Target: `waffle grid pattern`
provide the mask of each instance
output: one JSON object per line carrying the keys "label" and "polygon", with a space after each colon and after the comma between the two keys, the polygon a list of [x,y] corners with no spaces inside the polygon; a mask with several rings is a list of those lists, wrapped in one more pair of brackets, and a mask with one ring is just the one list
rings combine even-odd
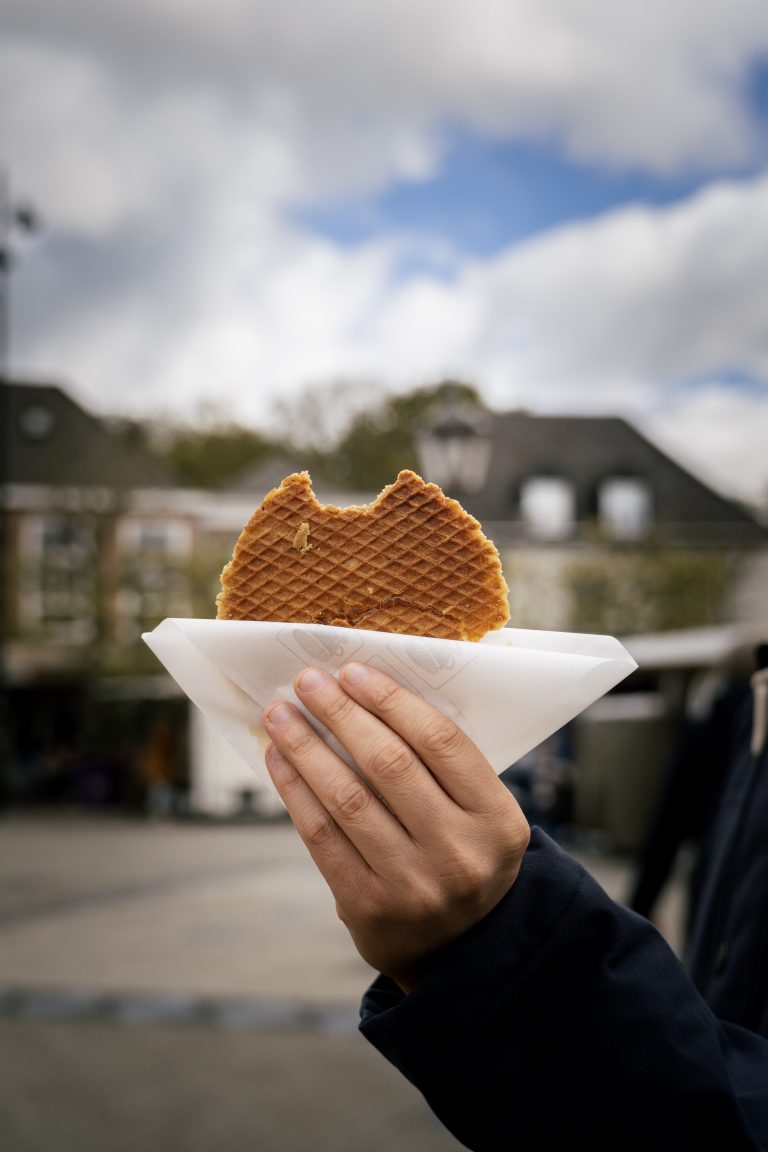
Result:
{"label": "waffle grid pattern", "polygon": [[[479,523],[435,485],[427,484],[413,472],[405,471],[371,505],[340,508],[318,504],[307,473],[293,474],[271,491],[243,529],[230,562],[221,573],[221,591],[217,599],[218,618],[334,624],[405,633],[474,640],[508,621],[507,589],[496,548],[483,534]],[[308,548],[301,552],[295,544],[301,523],[309,524]]]}

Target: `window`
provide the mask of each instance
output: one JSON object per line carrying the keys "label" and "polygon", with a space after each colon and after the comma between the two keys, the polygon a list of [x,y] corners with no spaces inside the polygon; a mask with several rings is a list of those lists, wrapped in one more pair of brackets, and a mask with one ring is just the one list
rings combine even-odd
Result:
{"label": "window", "polygon": [[32,441],[41,441],[46,439],[53,429],[55,421],[53,413],[48,407],[40,404],[35,404],[24,407],[19,415],[19,424],[23,433]]}
{"label": "window", "polygon": [[96,629],[96,535],[92,519],[83,516],[55,515],[30,518],[23,523],[20,535],[20,575],[19,616],[22,624],[44,632],[51,640],[79,643],[92,640]]}
{"label": "window", "polygon": [[183,520],[154,517],[130,517],[121,522],[118,529],[119,580],[116,599],[117,627],[118,638],[123,642],[131,642],[144,630],[152,627],[166,616],[186,616],[192,613],[189,564],[191,560],[193,537],[191,524]]}
{"label": "window", "polygon": [[190,524],[184,521],[154,518],[129,518],[120,523],[118,541],[122,553],[149,553],[158,556],[163,555],[183,558],[188,557],[192,549],[192,532]]}
{"label": "window", "polygon": [[567,538],[572,533],[575,517],[575,495],[572,483],[563,477],[551,476],[537,476],[526,480],[521,487],[520,498],[521,513],[532,535],[540,539],[549,540],[557,540]]}
{"label": "window", "polygon": [[636,540],[644,538],[649,532],[652,519],[652,503],[650,487],[644,479],[632,477],[613,477],[603,481],[598,491],[598,516],[601,527],[613,537],[625,540]]}

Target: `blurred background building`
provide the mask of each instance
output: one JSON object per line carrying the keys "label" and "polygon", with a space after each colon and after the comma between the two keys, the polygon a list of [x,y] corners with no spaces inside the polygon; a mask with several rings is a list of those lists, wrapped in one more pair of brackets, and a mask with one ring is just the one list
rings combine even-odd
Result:
{"label": "blurred background building", "polygon": [[[710,711],[756,641],[768,639],[768,274],[768,20],[761,0],[710,0],[704,17],[688,0],[639,5],[470,2],[227,4],[6,3],[0,50],[0,724],[0,1011],[6,1043],[0,1089],[2,1152],[232,1148],[448,1152],[433,1118],[366,1059],[353,1032],[365,971],[354,965],[327,893],[273,796],[181,695],[140,637],[168,615],[213,617],[219,576],[245,520],[288,472],[307,468],[321,502],[365,504],[405,466],[440,484],[478,518],[501,552],[513,626],[617,635],[640,665],[629,678],[503,775],[533,817],[585,855],[607,892],[622,899],[683,731]],[[350,1035],[342,1043],[331,1002],[339,999]],[[701,795],[699,764],[684,787]]]}
{"label": "blurred background building", "polygon": [[[166,616],[214,616],[219,572],[230,556],[239,530],[270,489],[303,464],[300,452],[288,449],[244,468],[221,489],[190,487],[148,445],[81,408],[60,386],[16,381],[5,385],[7,478],[1,494],[5,537],[3,619],[7,730],[3,788],[6,802],[151,809],[154,797],[165,813],[232,815],[275,809],[275,801],[186,701],[140,639]],[[510,592],[511,621],[515,626],[645,637],[627,644],[642,666],[610,699],[588,712],[574,725],[581,740],[580,787],[575,819],[608,830],[623,847],[636,846],[692,676],[712,666],[730,636],[760,629],[768,567],[768,531],[750,511],[699,481],[621,418],[492,413],[447,383],[424,413],[402,461],[462,501],[498,546]],[[321,503],[365,504],[379,491],[320,479],[315,486]],[[619,720],[623,751],[621,804],[597,802],[618,752],[607,736]],[[701,636],[704,628],[712,638],[710,646],[678,644],[678,657],[670,657],[669,635]],[[593,735],[598,716],[602,722],[600,740]],[[665,638],[650,646],[648,634]]]}

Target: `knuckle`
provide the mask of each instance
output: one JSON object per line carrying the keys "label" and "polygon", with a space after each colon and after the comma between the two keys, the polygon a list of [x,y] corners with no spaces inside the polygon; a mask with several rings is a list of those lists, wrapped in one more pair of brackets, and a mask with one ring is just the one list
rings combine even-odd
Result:
{"label": "knuckle", "polygon": [[402,697],[403,689],[398,683],[390,680],[383,680],[376,683],[372,696],[374,706],[379,714],[385,715],[397,709],[398,704],[398,700]]}
{"label": "knuckle", "polygon": [[289,745],[291,755],[298,760],[304,760],[311,754],[316,747],[318,736],[308,727],[292,734]]}
{"label": "knuckle", "polygon": [[[403,919],[416,931],[423,930],[424,926],[436,924],[444,918],[449,908],[449,903],[444,886],[433,883],[424,883],[413,888],[407,905],[401,913]],[[450,904],[452,905],[456,897],[451,893]]]}
{"label": "knuckle", "polygon": [[301,776],[294,769],[289,776],[286,773],[286,778],[281,782],[280,793],[284,800],[290,801],[294,795],[298,799],[302,796],[303,791],[306,786]]}
{"label": "knuckle", "polygon": [[315,816],[307,825],[304,831],[304,837],[308,845],[315,848],[321,848],[326,846],[335,838],[337,830],[333,820],[326,816]]}
{"label": "knuckle", "polygon": [[456,725],[446,717],[438,717],[433,720],[425,727],[422,738],[423,748],[429,753],[440,755],[450,754],[459,750],[463,740],[463,735]]}
{"label": "knuckle", "polygon": [[384,743],[372,755],[370,761],[370,772],[379,780],[390,783],[396,783],[411,774],[415,764],[415,758],[411,750],[404,744]]}
{"label": "knuckle", "polygon": [[371,927],[382,927],[387,920],[387,912],[380,894],[368,886],[361,886],[354,894],[354,898],[349,907],[342,906],[337,902],[337,915],[348,928],[356,924],[365,924]]}
{"label": "knuckle", "polygon": [[513,851],[527,848],[527,843],[531,838],[531,827],[522,809],[508,788],[499,779],[499,786],[488,790],[487,804],[482,812],[489,833],[504,846],[508,846]]}
{"label": "knuckle", "polygon": [[367,810],[373,794],[361,780],[344,780],[334,788],[329,799],[329,805],[332,811],[337,813],[343,820],[354,821],[360,818]]}
{"label": "knuckle", "polygon": [[411,902],[411,914],[416,921],[423,919],[428,920],[439,914],[442,910],[444,905],[444,899],[441,888],[425,880],[423,883],[415,885]]}
{"label": "knuckle", "polygon": [[507,863],[519,864],[522,857],[527,850],[531,839],[531,828],[524,816],[509,829],[505,844],[505,859]]}
{"label": "knuckle", "polygon": [[331,697],[326,704],[325,709],[325,718],[332,725],[345,721],[356,706],[353,700],[349,697],[340,689],[337,694]]}
{"label": "knuckle", "polygon": [[464,851],[456,851],[450,860],[446,862],[449,875],[449,881],[451,888],[460,899],[468,900],[483,892],[492,876],[493,872],[484,858],[476,852]]}
{"label": "knuckle", "polygon": [[349,931],[354,922],[355,918],[345,905],[343,904],[337,899],[335,904],[335,908],[337,917],[345,926]]}

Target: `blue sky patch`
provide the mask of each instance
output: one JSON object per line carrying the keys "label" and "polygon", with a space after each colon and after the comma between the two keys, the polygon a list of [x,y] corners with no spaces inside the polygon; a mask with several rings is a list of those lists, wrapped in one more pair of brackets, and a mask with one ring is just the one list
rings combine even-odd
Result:
{"label": "blue sky patch", "polygon": [[732,365],[725,365],[721,368],[712,370],[706,373],[675,381],[672,386],[679,392],[696,392],[707,385],[715,382],[720,386],[724,385],[734,392],[756,397],[761,397],[768,394],[768,378],[760,375],[754,371]]}
{"label": "blue sky patch", "polygon": [[[422,183],[400,182],[372,199],[295,207],[291,214],[292,221],[309,230],[323,235],[343,246],[351,246],[396,233],[410,233],[443,241],[462,254],[486,257],[526,238],[567,223],[588,219],[632,203],[661,206],[682,200],[710,182],[712,173],[666,177],[646,172],[598,167],[567,158],[553,143],[494,139],[463,131],[452,132],[442,165],[433,178]],[[768,65],[753,70],[749,83],[750,103],[758,116],[768,104]]]}
{"label": "blue sky patch", "polygon": [[755,118],[762,122],[764,137],[768,138],[768,58],[761,58],[753,62],[748,71],[745,86],[745,97],[747,105]]}

